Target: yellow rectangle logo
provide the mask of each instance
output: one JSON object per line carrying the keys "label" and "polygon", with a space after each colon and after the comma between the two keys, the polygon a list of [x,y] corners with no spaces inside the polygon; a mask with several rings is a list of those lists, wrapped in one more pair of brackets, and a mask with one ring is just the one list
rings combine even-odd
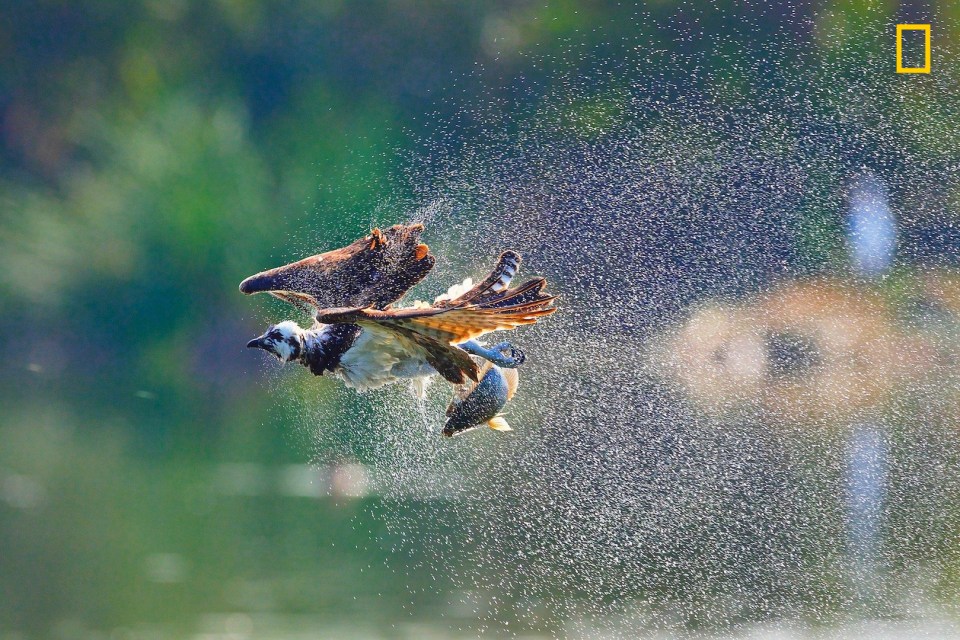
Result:
{"label": "yellow rectangle logo", "polygon": [[[929,74],[931,70],[931,24],[896,24],[896,73],[925,73]],[[924,66],[920,67],[904,67],[902,63],[902,35],[904,31],[923,31],[925,36],[925,47]]]}

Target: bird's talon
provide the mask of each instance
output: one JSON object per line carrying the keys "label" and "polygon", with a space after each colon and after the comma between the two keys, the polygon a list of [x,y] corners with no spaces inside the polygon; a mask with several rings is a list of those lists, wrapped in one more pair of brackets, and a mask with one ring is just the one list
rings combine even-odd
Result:
{"label": "bird's talon", "polygon": [[525,355],[522,350],[514,346],[509,342],[502,342],[491,347],[491,351],[501,354],[500,358],[493,359],[487,358],[500,366],[510,368],[515,368],[521,365],[525,360]]}

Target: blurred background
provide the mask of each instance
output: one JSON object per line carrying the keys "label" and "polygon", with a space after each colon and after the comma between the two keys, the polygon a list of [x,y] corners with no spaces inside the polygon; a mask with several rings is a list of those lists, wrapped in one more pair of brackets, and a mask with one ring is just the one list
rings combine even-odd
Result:
{"label": "blurred background", "polygon": [[[802,637],[960,637],[960,424],[960,163],[959,4],[952,2],[624,3],[581,0],[495,2],[5,1],[0,9],[0,635],[2,639],[55,638]],[[478,276],[507,245],[525,252],[528,274],[544,273],[561,296],[563,313],[516,338],[532,358],[522,374],[512,440],[484,432],[441,442],[442,384],[423,407],[397,388],[358,397],[336,381],[278,367],[242,347],[266,326],[293,314],[278,303],[241,297],[236,285],[253,272],[348,243],[373,228],[408,220],[423,220],[439,267],[417,291],[431,297],[467,275]],[[932,73],[895,74],[895,24],[933,24]],[[921,66],[923,40],[904,39],[904,64]]]}

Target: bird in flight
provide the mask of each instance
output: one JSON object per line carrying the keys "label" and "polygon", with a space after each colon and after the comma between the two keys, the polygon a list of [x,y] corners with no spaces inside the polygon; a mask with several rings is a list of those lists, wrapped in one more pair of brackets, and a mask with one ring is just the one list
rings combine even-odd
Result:
{"label": "bird in flight", "polygon": [[555,312],[554,296],[545,292],[546,281],[542,278],[531,279],[514,288],[509,286],[520,265],[520,256],[511,250],[503,253],[489,275],[475,286],[469,278],[429,304],[419,302],[408,308],[393,308],[393,304],[430,271],[436,260],[419,240],[423,225],[396,225],[385,231],[377,230],[350,245],[251,276],[242,282],[239,289],[246,294],[266,292],[308,311],[314,319],[311,328],[303,328],[291,320],[276,324],[246,346],[265,350],[284,362],[297,362],[319,375],[329,372],[340,375],[348,386],[364,391],[407,378],[421,395],[429,379],[437,373],[455,386],[481,382],[481,369],[473,355],[502,368],[515,368],[524,361],[524,353],[506,341],[487,348],[476,340],[485,334],[529,324]]}

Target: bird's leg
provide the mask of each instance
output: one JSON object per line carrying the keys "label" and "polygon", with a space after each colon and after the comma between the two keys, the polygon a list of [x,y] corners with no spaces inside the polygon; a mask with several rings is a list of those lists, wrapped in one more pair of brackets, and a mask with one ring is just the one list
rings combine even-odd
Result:
{"label": "bird's leg", "polygon": [[[507,368],[516,368],[525,361],[525,354],[519,349],[514,347],[508,342],[503,342],[488,348],[482,346],[474,340],[470,340],[456,345],[468,353],[485,359],[496,365]],[[510,355],[503,355],[507,351]]]}

